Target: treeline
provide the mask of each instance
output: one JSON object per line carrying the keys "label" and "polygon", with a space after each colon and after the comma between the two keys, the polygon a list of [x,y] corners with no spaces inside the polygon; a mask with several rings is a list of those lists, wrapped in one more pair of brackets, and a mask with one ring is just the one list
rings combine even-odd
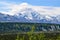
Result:
{"label": "treeline", "polygon": [[[47,32],[57,32],[58,31],[59,33],[60,29],[60,25],[58,24],[49,24],[37,23],[0,23],[0,33],[10,33],[21,32],[19,33],[24,32],[31,32],[29,31],[33,30],[33,32],[42,32],[40,31]],[[32,28],[33,28],[33,29],[32,30]]]}
{"label": "treeline", "polygon": [[[59,34],[60,30],[60,25],[58,24],[50,24],[36,23],[0,23],[0,40],[60,40],[60,32]],[[57,33],[57,31],[58,31],[58,32]],[[10,33],[12,34],[9,34]]]}

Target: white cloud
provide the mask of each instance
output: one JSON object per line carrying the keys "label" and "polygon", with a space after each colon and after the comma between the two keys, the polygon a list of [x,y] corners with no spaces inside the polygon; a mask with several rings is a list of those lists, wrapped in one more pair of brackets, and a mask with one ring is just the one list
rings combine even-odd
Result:
{"label": "white cloud", "polygon": [[[40,13],[44,15],[49,15],[53,16],[60,15],[60,7],[55,7],[43,6],[34,6],[33,8]],[[44,8],[48,8],[48,9],[46,9]],[[51,9],[49,9],[49,8],[53,8]]]}
{"label": "white cloud", "polygon": [[[1,12],[5,14],[13,14],[9,12],[11,12],[11,10],[18,4],[14,4],[6,2],[0,2],[1,6],[0,4],[0,12]],[[5,10],[5,11],[4,12],[4,10]]]}
{"label": "white cloud", "polygon": [[[28,7],[33,9],[40,13],[40,14],[47,15],[51,15],[55,16],[56,15],[60,15],[60,7],[55,7],[43,6],[33,6],[26,3],[19,4],[15,4],[6,2],[0,2],[1,5],[0,6],[2,5],[4,6],[0,7],[0,11],[1,9],[4,9],[1,11],[0,12],[7,14],[13,15],[19,12],[23,9]],[[3,11],[3,10],[9,10],[7,11]]]}

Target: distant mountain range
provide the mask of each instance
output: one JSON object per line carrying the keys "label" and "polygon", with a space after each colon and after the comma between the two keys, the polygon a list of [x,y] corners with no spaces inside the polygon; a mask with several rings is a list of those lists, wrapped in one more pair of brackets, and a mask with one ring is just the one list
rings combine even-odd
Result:
{"label": "distant mountain range", "polygon": [[[45,11],[41,11],[42,9],[39,11],[37,11],[30,7],[26,7],[22,9],[19,9],[21,10],[13,15],[6,14],[0,13],[0,22],[25,22],[38,23],[53,23],[60,24],[60,15],[55,16],[47,15],[43,15],[41,12],[45,13],[43,12]],[[50,9],[48,8],[50,10],[52,9]],[[46,9],[47,9],[47,8],[46,8]]]}

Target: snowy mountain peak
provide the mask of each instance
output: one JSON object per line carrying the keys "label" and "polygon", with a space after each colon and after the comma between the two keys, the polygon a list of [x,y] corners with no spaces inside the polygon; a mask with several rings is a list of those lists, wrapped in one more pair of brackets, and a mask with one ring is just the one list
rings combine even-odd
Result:
{"label": "snowy mountain peak", "polygon": [[[1,19],[0,20],[1,21],[13,21],[26,22],[34,22],[41,23],[39,22],[46,23],[60,23],[60,16],[57,15],[60,15],[60,7],[53,7],[41,6],[33,6],[26,3],[21,3],[23,4],[15,5],[14,5],[12,9],[9,11],[2,14],[2,17],[0,12]],[[6,15],[4,14],[7,13]]]}
{"label": "snowy mountain peak", "polygon": [[24,6],[29,6],[29,4],[27,3],[22,3],[19,5]]}
{"label": "snowy mountain peak", "polygon": [[[1,13],[12,15],[19,13],[20,13],[20,11],[24,10],[25,12],[25,8],[27,10],[28,8],[29,10],[29,8],[34,10],[41,14],[46,15],[54,16],[59,15],[60,15],[60,10],[59,12],[60,8],[60,7],[56,7],[44,6],[34,6],[27,3],[22,3],[20,4],[11,6],[10,8],[9,6],[10,10],[4,13],[4,12]],[[8,8],[7,7],[7,9],[8,9]]]}

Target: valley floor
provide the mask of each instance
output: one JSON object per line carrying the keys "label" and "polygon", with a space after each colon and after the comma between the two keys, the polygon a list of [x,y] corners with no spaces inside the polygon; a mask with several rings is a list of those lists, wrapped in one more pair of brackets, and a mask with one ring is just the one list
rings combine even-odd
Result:
{"label": "valley floor", "polygon": [[5,35],[0,35],[0,40],[60,40],[60,33],[34,33],[36,34],[32,33],[29,33],[25,34],[17,34]]}

